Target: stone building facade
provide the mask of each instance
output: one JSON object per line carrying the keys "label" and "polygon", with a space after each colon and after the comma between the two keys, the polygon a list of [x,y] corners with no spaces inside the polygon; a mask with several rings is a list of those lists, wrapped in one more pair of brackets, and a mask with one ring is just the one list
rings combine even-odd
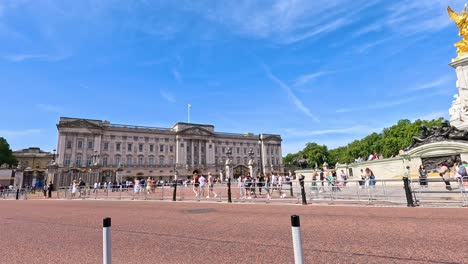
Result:
{"label": "stone building facade", "polygon": [[21,179],[16,179],[17,185],[22,186],[31,186],[42,187],[46,179],[47,175],[46,176],[47,165],[54,159],[54,155],[52,153],[44,151],[37,147],[30,147],[30,148],[14,151],[13,154],[18,161],[19,165],[17,169],[19,169],[23,171]]}
{"label": "stone building facade", "polygon": [[[112,124],[108,121],[61,117],[57,125],[58,131],[57,164],[61,173],[72,173],[72,175],[62,177],[69,178],[86,177],[90,181],[116,181],[134,178],[152,177],[156,179],[168,181],[172,179],[176,170],[181,179],[191,176],[193,170],[197,169],[203,173],[211,172],[216,175],[223,173],[227,157],[226,151],[230,148],[232,152],[231,158],[235,177],[248,171],[248,162],[252,158],[255,164],[256,172],[261,172],[260,164],[263,164],[263,171],[267,173],[273,171],[283,171],[281,144],[282,140],[280,135],[263,134],[257,135],[250,133],[243,134],[215,132],[214,125],[184,123],[180,122],[169,128],[161,128]],[[69,180],[62,179],[58,184],[69,184]]]}

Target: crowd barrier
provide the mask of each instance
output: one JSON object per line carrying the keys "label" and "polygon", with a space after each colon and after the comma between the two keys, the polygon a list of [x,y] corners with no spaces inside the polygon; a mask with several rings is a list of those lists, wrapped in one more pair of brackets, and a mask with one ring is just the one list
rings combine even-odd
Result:
{"label": "crowd barrier", "polygon": [[[174,197],[174,186],[154,186],[150,187],[118,186],[111,188],[101,186],[95,189],[88,186],[80,188],[74,193],[71,186],[57,188],[53,193],[52,198],[66,199],[70,200],[77,199],[83,199],[150,200],[170,200],[185,201],[213,201],[224,202],[228,201],[229,188],[231,192],[231,201],[239,203],[310,203],[334,203],[377,204],[381,205],[390,204],[409,204],[402,179],[378,179],[371,181],[366,181],[351,179],[350,180],[322,181],[304,181],[304,199],[301,192],[301,185],[299,181],[286,182],[281,185],[277,184],[259,183],[248,186],[234,182],[228,187],[227,183],[216,183],[211,187],[207,185],[198,187],[190,184],[184,185],[178,185]],[[409,179],[409,188],[414,204],[443,204],[468,206],[468,177],[461,179],[451,179],[448,183],[441,178],[417,179]],[[47,198],[41,190],[30,190],[20,189],[19,194],[19,199],[32,199]],[[17,189],[5,190],[0,194],[2,199],[16,199]]]}

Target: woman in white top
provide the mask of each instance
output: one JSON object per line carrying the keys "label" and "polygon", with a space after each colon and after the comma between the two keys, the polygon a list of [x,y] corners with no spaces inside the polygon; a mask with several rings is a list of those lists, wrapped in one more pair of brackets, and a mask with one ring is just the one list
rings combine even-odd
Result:
{"label": "woman in white top", "polygon": [[140,181],[137,179],[135,179],[134,184],[134,192],[135,194],[139,193],[140,189]]}
{"label": "woman in white top", "polygon": [[78,190],[78,185],[76,181],[77,180],[73,180],[72,187],[72,195],[71,193],[72,198],[75,197],[76,194]]}

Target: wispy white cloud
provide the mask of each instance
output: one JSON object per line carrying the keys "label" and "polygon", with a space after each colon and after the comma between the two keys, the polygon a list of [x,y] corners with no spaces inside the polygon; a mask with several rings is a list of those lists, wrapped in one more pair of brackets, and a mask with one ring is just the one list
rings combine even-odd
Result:
{"label": "wispy white cloud", "polygon": [[173,76],[175,80],[179,83],[182,83],[183,81],[183,79],[181,73],[175,68],[173,68],[172,71]]}
{"label": "wispy white cloud", "polygon": [[332,32],[354,23],[360,19],[360,12],[375,4],[377,1],[356,0],[353,4],[353,9],[343,8],[349,4],[346,0],[333,0],[329,1],[319,0],[314,1],[304,0],[285,0],[263,1],[237,0],[239,1],[225,2],[214,4],[209,1],[192,1],[187,7],[187,9],[198,13],[210,20],[221,24],[227,27],[236,33],[245,35],[256,38],[269,38],[279,43],[290,44],[309,39],[324,34]]}
{"label": "wispy white cloud", "polygon": [[348,134],[368,134],[374,132],[379,132],[383,129],[380,127],[370,127],[366,125],[354,125],[356,126],[351,126],[340,128],[329,129],[317,130],[300,130],[292,128],[284,130],[285,135],[291,137],[304,137],[317,136],[325,135]]}
{"label": "wispy white cloud", "polygon": [[7,54],[0,57],[2,58],[9,61],[14,62],[22,62],[31,60],[46,61],[52,62],[61,61],[69,57],[66,55],[60,55],[40,54]]}
{"label": "wispy white cloud", "polygon": [[61,113],[63,111],[61,107],[55,105],[45,104],[37,104],[36,107],[37,107],[41,110],[46,112]]}
{"label": "wispy white cloud", "polygon": [[445,75],[432,81],[418,85],[410,89],[412,91],[425,90],[442,86],[449,83],[449,82],[454,81],[454,77],[451,73],[450,75]]}
{"label": "wispy white cloud", "polygon": [[414,114],[407,118],[410,119],[408,120],[414,121],[418,119],[423,120],[430,120],[437,119],[442,117],[447,119],[449,116],[448,110],[438,110],[434,111],[425,113]]}
{"label": "wispy white cloud", "polygon": [[37,135],[41,133],[41,130],[39,129],[28,129],[24,130],[0,130],[0,136],[3,137],[10,138],[8,139],[14,138],[30,136]]}
{"label": "wispy white cloud", "polygon": [[266,73],[268,78],[274,82],[279,86],[287,93],[289,98],[296,107],[297,108],[307,116],[311,118],[315,121],[318,122],[319,120],[303,103],[293,92],[291,88],[271,72],[271,71],[266,65],[262,65]]}
{"label": "wispy white cloud", "polygon": [[162,90],[160,90],[160,94],[164,100],[165,99],[167,102],[171,103],[175,103],[176,100],[175,99],[174,95],[166,91]]}
{"label": "wispy white cloud", "polygon": [[297,78],[294,83],[294,86],[300,86],[304,85],[308,83],[312,80],[317,78],[325,74],[327,74],[327,72],[321,71],[317,72],[302,75]]}
{"label": "wispy white cloud", "polygon": [[375,24],[370,24],[363,27],[359,29],[352,34],[355,37],[359,37],[359,36],[367,34],[372,32],[376,32],[382,30],[383,25],[380,23],[373,23]]}
{"label": "wispy white cloud", "polygon": [[386,108],[405,104],[426,98],[439,95],[442,93],[440,92],[436,92],[432,93],[409,97],[407,97],[391,100],[382,101],[367,105],[361,105],[358,107],[337,109],[335,112],[338,113],[345,113],[365,110],[376,109],[382,109]]}
{"label": "wispy white cloud", "polygon": [[384,39],[381,39],[373,41],[368,42],[362,45],[361,45],[356,49],[358,53],[362,53],[366,52],[370,49],[374,48],[376,46],[380,45],[389,40],[388,38]]}

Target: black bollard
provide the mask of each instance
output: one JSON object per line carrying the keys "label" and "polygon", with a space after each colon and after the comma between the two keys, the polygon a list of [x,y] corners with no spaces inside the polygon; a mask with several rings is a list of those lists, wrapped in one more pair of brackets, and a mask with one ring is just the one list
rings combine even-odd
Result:
{"label": "black bollard", "polygon": [[228,189],[228,203],[232,203],[232,199],[231,188],[231,179],[229,178],[227,183]]}
{"label": "black bollard", "polygon": [[407,202],[407,206],[410,207],[415,207],[413,198],[411,189],[410,188],[410,182],[409,178],[405,177],[403,177],[404,186]]}
{"label": "black bollard", "polygon": [[176,201],[176,197],[177,187],[177,181],[175,181],[174,184],[173,198],[172,201]]}
{"label": "black bollard", "polygon": [[302,174],[301,177],[299,180],[301,188],[302,204],[303,205],[307,205],[306,195],[304,185],[304,178],[305,178]]}
{"label": "black bollard", "polygon": [[16,200],[19,200],[19,192],[20,192],[19,188],[17,188],[16,193]]}

